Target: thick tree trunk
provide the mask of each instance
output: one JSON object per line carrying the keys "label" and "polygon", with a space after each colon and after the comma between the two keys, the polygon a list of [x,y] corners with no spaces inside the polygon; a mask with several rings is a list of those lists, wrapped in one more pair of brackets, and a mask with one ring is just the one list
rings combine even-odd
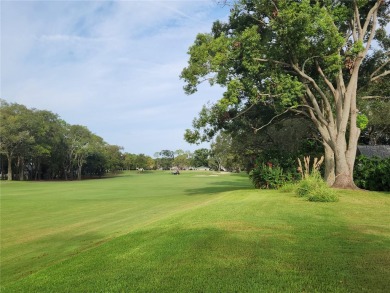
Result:
{"label": "thick tree trunk", "polygon": [[[335,154],[335,167],[336,177],[332,187],[338,188],[349,189],[358,189],[353,180],[353,170],[355,163],[356,151],[356,147],[357,143],[352,143],[350,139],[350,143],[347,150],[346,145],[347,144],[338,142],[337,147]],[[353,140],[356,139],[356,142],[359,136],[355,137],[358,132],[355,132]]]}
{"label": "thick tree trunk", "polygon": [[325,156],[324,162],[325,160],[325,174],[324,178],[329,186],[332,186],[335,181],[335,162],[334,153],[330,146],[326,143],[324,142],[325,155],[324,158]]}

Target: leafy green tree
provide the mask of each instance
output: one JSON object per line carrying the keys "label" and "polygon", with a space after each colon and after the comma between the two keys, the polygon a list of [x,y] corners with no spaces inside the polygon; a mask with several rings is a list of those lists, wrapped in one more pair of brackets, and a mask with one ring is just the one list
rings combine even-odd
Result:
{"label": "leafy green tree", "polygon": [[170,150],[163,150],[159,152],[159,162],[162,169],[167,170],[171,168],[172,167],[175,156],[175,152]]}
{"label": "leafy green tree", "polygon": [[[352,179],[358,139],[361,131],[358,124],[357,94],[360,85],[358,82],[363,60],[370,55],[370,48],[376,35],[380,46],[385,46],[388,39],[385,28],[389,20],[389,2],[381,0],[373,1],[363,0],[343,1],[287,1],[243,0],[237,2],[231,10],[228,23],[215,22],[211,33],[198,35],[189,50],[190,59],[189,64],[182,72],[181,76],[186,82],[185,91],[189,94],[196,92],[198,85],[205,80],[212,84],[218,84],[226,89],[222,97],[215,105],[217,118],[222,117],[232,120],[252,106],[258,104],[272,105],[276,113],[275,117],[291,112],[303,115],[310,119],[321,137],[325,152],[326,175],[328,183],[340,188],[356,188]],[[370,74],[372,80],[386,77],[389,72],[383,64],[389,61],[382,61]],[[268,124],[253,128],[256,133]],[[229,116],[230,111],[239,113],[233,117]]]}
{"label": "leafy green tree", "polygon": [[104,151],[106,159],[106,168],[111,172],[115,173],[123,168],[123,162],[121,150],[124,148],[116,145],[108,145],[108,144],[104,146]]}
{"label": "leafy green tree", "polygon": [[138,154],[137,156],[136,154],[135,162],[136,168],[141,169],[152,169],[154,165],[154,160],[150,157],[144,154]]}
{"label": "leafy green tree", "polygon": [[55,169],[54,165],[59,164],[63,161],[65,157],[63,154],[64,147],[63,146],[64,142],[63,138],[64,134],[64,125],[63,121],[59,119],[58,115],[46,110],[33,110],[33,114],[30,119],[30,123],[32,126],[32,134],[35,140],[28,155],[29,168],[30,174],[30,179],[40,180],[42,176],[51,177],[50,174]]}
{"label": "leafy green tree", "polygon": [[85,162],[88,155],[92,153],[92,151],[95,146],[93,141],[94,137],[97,141],[99,139],[89,131],[87,127],[79,125],[69,125],[68,131],[66,135],[66,139],[68,146],[68,164],[67,169],[65,175],[67,179],[68,176],[73,177],[73,166],[76,166],[77,179],[81,180],[82,171],[82,167]]}
{"label": "leafy green tree", "polygon": [[3,173],[4,157],[8,166],[8,179],[13,180],[15,169],[19,180],[24,180],[26,175],[30,179],[38,180],[42,178],[49,179],[72,178],[76,173],[79,180],[83,174],[91,175],[104,174],[107,170],[114,171],[122,167],[121,147],[108,145],[102,138],[90,132],[87,127],[76,125],[70,125],[51,112],[45,110],[29,109],[22,105],[16,104],[10,104],[0,99],[0,139],[1,171]]}
{"label": "leafy green tree", "polygon": [[205,148],[201,148],[194,151],[193,157],[191,161],[192,161],[192,165],[195,167],[202,167],[200,166],[208,167],[208,163],[210,152],[210,150]]}
{"label": "leafy green tree", "polygon": [[125,169],[128,170],[135,170],[137,168],[136,165],[136,159],[137,155],[136,154],[126,153],[123,156],[123,164]]}
{"label": "leafy green tree", "polygon": [[173,165],[180,169],[183,169],[189,167],[190,161],[188,155],[189,154],[183,153],[181,154],[176,156],[173,161]]}
{"label": "leafy green tree", "polygon": [[31,130],[28,123],[31,112],[24,106],[16,104],[8,104],[5,100],[0,100],[0,152],[6,156],[8,164],[7,180],[13,180],[12,164],[15,157],[19,157],[19,164],[20,164],[29,147],[34,143],[34,138],[31,133]]}
{"label": "leafy green tree", "polygon": [[230,136],[227,134],[222,132],[216,136],[215,140],[211,144],[211,149],[210,153],[209,162],[210,165],[214,165],[218,171],[221,171],[224,167],[225,169],[232,151],[230,151],[232,141]]}

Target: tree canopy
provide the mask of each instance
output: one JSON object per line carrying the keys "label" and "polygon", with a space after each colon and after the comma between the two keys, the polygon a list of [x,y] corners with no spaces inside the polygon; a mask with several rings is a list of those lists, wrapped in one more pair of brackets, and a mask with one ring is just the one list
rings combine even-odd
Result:
{"label": "tree canopy", "polygon": [[[60,119],[57,115],[45,110],[29,109],[25,106],[14,103],[8,103],[4,100],[0,100],[0,154],[6,158],[8,180],[14,179],[14,172],[18,175],[18,180],[29,179],[71,179],[76,178],[81,179],[82,174],[92,176],[100,176],[109,171],[114,171],[121,167],[118,161],[121,157],[121,147],[107,144],[102,138],[92,133],[87,127],[79,125],[71,125]],[[1,173],[3,170],[4,160],[1,160]]]}
{"label": "tree canopy", "polygon": [[[309,119],[320,135],[324,146],[327,182],[335,187],[354,188],[353,171],[359,134],[366,120],[357,107],[358,94],[361,89],[370,88],[371,84],[389,76],[389,36],[386,32],[385,27],[389,20],[389,3],[382,0],[372,1],[367,0],[341,1],[322,0],[318,1],[303,0],[299,1],[241,0],[233,5],[228,22],[215,21],[210,33],[199,33],[188,52],[190,56],[188,66],[183,69],[181,76],[186,82],[184,89],[188,95],[196,92],[200,83],[207,81],[212,85],[217,84],[225,88],[223,95],[214,105],[203,109],[199,119],[194,121],[195,131],[186,131],[186,139],[196,141],[215,135],[221,124],[236,124],[235,119],[256,106],[271,108],[275,114],[270,120],[262,125],[252,128],[253,132],[260,131],[275,118],[290,113],[297,113]],[[372,47],[374,40],[377,45]]]}

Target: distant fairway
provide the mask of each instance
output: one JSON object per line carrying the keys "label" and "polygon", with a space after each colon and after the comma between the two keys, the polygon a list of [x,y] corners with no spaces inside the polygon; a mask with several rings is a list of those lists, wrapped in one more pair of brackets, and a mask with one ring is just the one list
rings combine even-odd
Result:
{"label": "distant fairway", "polygon": [[292,194],[252,189],[248,178],[244,175],[189,171],[175,177],[168,172],[125,173],[120,176],[106,179],[64,182],[1,182],[1,292],[316,292],[388,292],[390,275],[390,195],[385,193],[340,191],[340,203],[312,203],[296,197]]}

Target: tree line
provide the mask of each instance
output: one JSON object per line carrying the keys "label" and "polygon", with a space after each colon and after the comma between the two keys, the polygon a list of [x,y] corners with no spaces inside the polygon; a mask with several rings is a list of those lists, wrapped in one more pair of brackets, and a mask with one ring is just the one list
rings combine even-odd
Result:
{"label": "tree line", "polygon": [[83,176],[100,176],[108,171],[114,171],[120,168],[121,158],[121,147],[108,144],[99,136],[91,132],[87,127],[79,125],[72,125],[61,119],[58,115],[46,110],[29,109],[25,106],[15,103],[9,103],[4,100],[0,100],[0,137],[1,175],[9,180],[18,179],[18,180],[33,179],[37,180],[46,179],[79,179]]}
{"label": "tree line", "polygon": [[121,146],[108,144],[103,138],[91,132],[87,127],[80,125],[72,125],[61,119],[58,115],[46,110],[30,109],[23,105],[0,100],[0,167],[1,179],[16,180],[79,180],[86,177],[100,177],[108,173],[115,173],[121,170],[131,170],[142,169],[147,170],[158,169],[167,170],[173,167],[183,169],[201,167],[209,167],[219,170],[223,168],[232,167],[222,153],[221,143],[212,145],[212,149],[202,148],[198,149],[193,152],[180,150],[162,150],[154,154],[154,158],[144,154],[135,154],[124,152]]}

